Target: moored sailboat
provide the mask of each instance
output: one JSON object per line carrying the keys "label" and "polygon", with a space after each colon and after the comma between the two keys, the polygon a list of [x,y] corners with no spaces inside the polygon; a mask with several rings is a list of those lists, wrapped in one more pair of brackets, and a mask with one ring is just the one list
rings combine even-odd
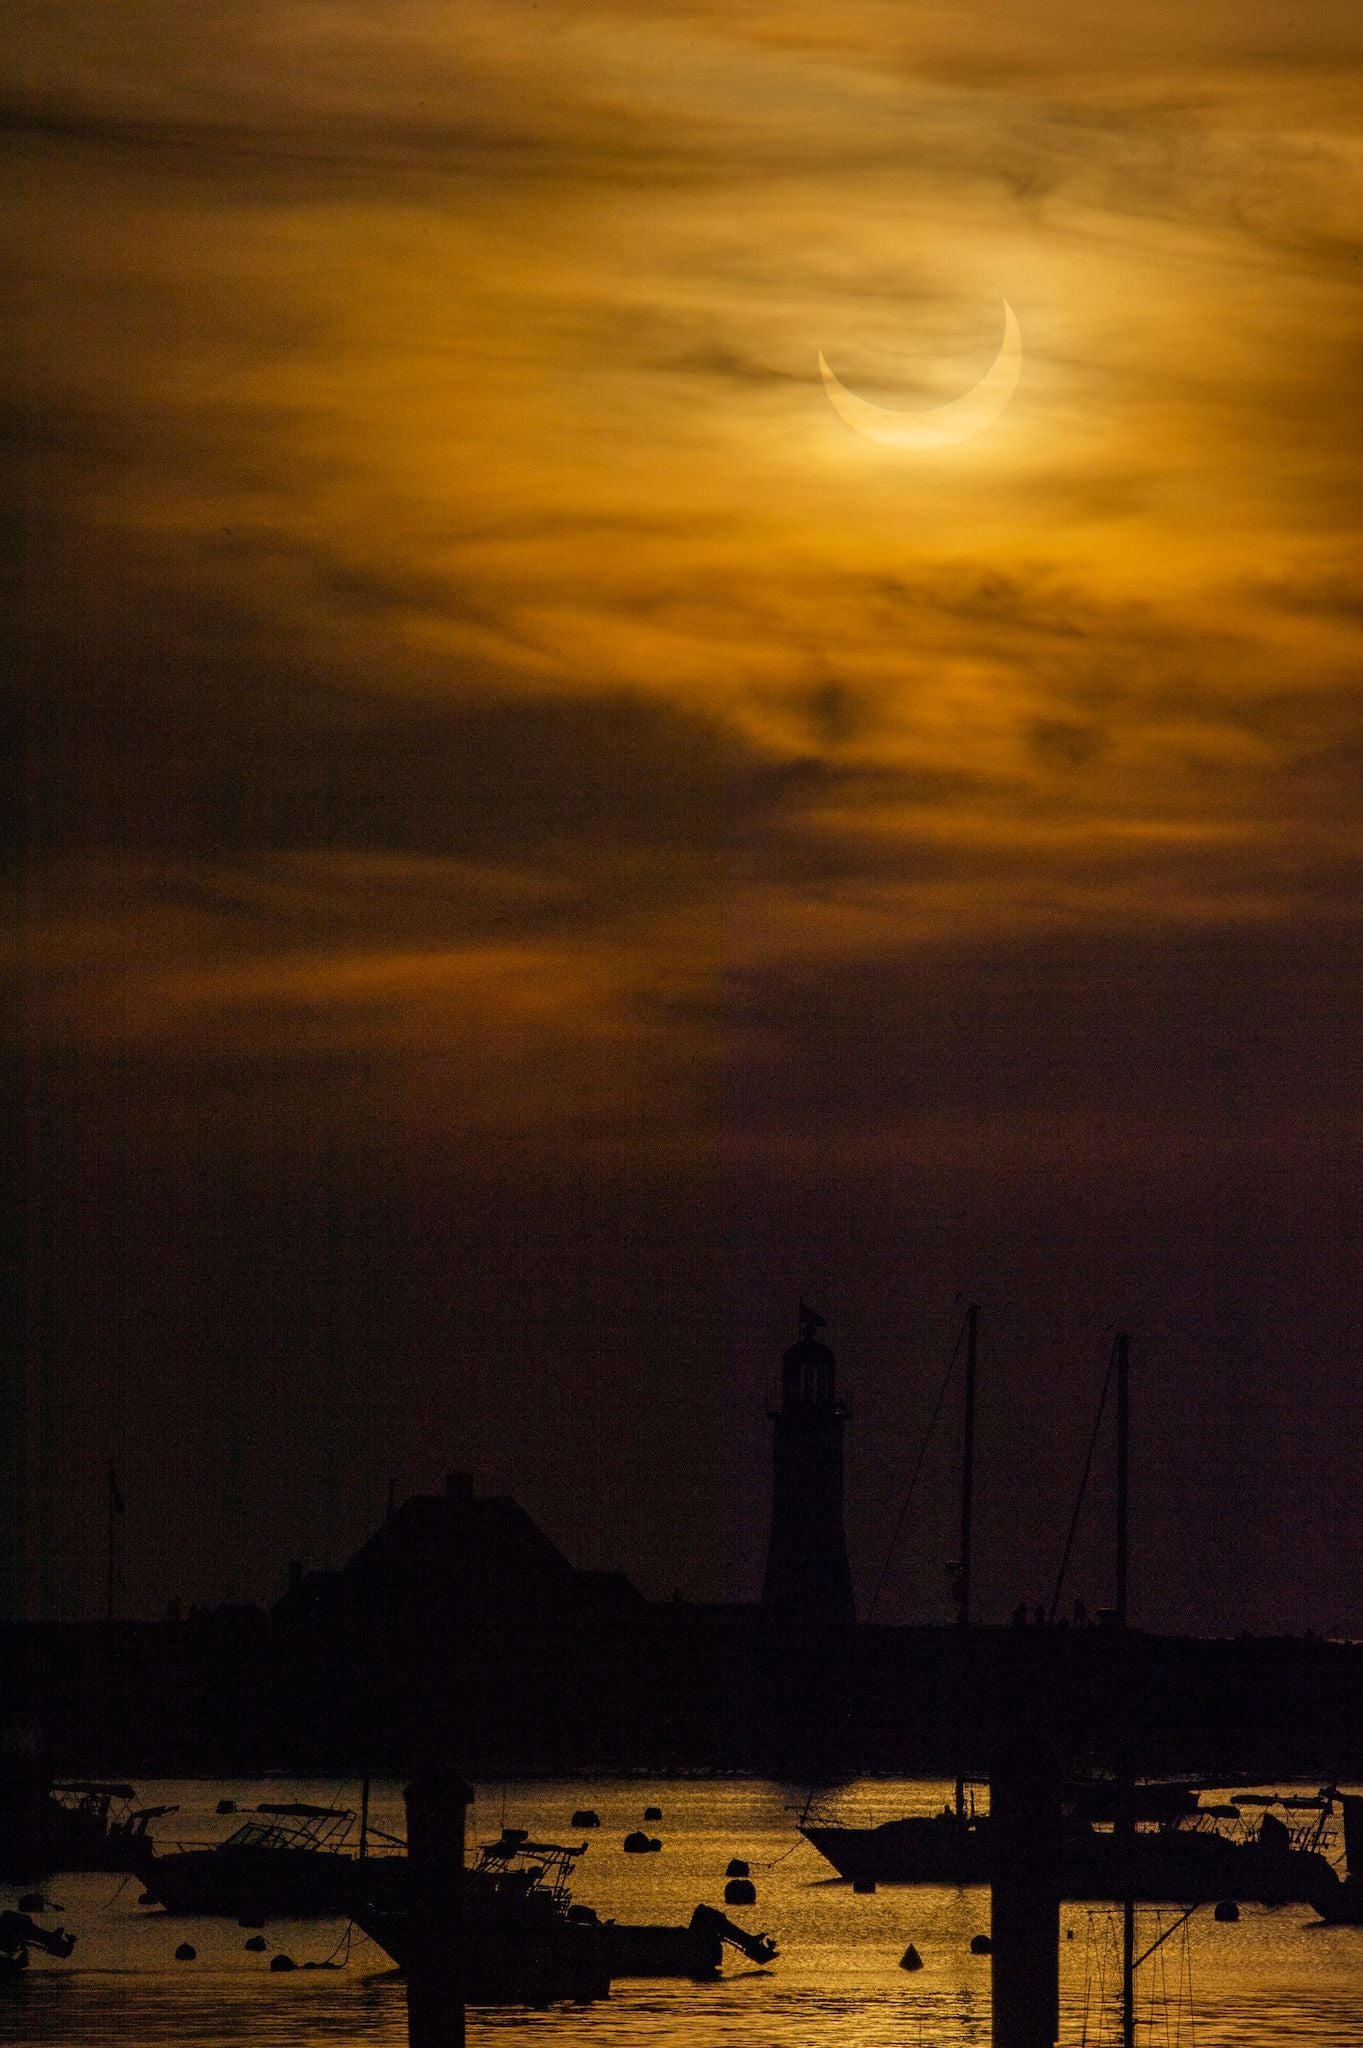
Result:
{"label": "moored sailboat", "polygon": [[[1297,1841],[1277,1817],[1266,1812],[1254,1834],[1232,1835],[1217,1826],[1228,1809],[1203,1806],[1198,1793],[1212,1789],[1209,1779],[1134,1780],[1130,1774],[1129,1743],[1124,1738],[1116,1777],[1075,1779],[1062,1790],[1062,1896],[1074,1900],[1114,1900],[1129,1895],[1141,1903],[1234,1899],[1272,1904],[1331,1897],[1336,1876],[1316,1842]],[[932,1815],[905,1816],[862,1828],[806,1815],[799,1831],[838,1873],[865,1891],[883,1883],[988,1883],[994,1870],[989,1815],[975,1813],[965,1794],[968,1781],[958,1770],[954,1801]],[[1117,1596],[1109,1638],[1117,1677],[1113,1695],[1120,1713],[1129,1695],[1129,1640],[1126,1617],[1129,1339],[1118,1332],[1108,1369],[1117,1386]],[[958,1626],[970,1623],[971,1524],[978,1309],[968,1310],[962,1470],[960,1556],[954,1568]],[[1069,1551],[1068,1539],[1051,1611],[1058,1601]],[[1107,1384],[1094,1426],[1095,1441],[1107,1395]]]}

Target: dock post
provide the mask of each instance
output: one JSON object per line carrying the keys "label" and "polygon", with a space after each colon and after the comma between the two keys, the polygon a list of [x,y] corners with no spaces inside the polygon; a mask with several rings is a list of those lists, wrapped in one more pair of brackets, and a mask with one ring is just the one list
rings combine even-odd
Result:
{"label": "dock post", "polygon": [[463,1879],[466,1810],[475,1795],[451,1767],[441,1765],[423,1771],[405,1788],[413,1961],[407,1970],[408,2048],[464,2048]]}
{"label": "dock post", "polygon": [[995,1762],[990,1787],[993,2048],[1053,2048],[1059,2033],[1059,1930],[1061,1879],[1061,1775],[1057,1755],[1043,1736],[1018,1733],[1006,1745]]}

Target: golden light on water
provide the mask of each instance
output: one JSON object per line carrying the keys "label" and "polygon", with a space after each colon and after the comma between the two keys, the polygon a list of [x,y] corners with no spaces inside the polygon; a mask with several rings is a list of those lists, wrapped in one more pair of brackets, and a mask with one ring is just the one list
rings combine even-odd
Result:
{"label": "golden light on water", "polygon": [[[616,1779],[479,1784],[468,1826],[471,1845],[495,1839],[504,1825],[527,1827],[534,1841],[582,1841],[566,1823],[575,1807],[590,1805],[602,1818],[574,1872],[573,1899],[621,1922],[684,1925],[698,1902],[720,1903],[728,1858],[749,1861],[757,1904],[728,1910],[749,1931],[769,1931],[780,1950],[771,1968],[758,1970],[730,1950],[717,1982],[619,1979],[607,2002],[537,2011],[507,2007],[472,2012],[468,2038],[606,2048],[625,2037],[659,2048],[686,2048],[699,2038],[791,2048],[985,2048],[990,2038],[991,1963],[969,1947],[991,1924],[985,1886],[880,1886],[873,1895],[856,1896],[795,1832],[806,1788],[753,1780]],[[407,2048],[404,1984],[378,1949],[338,1921],[270,1921],[267,1953],[250,1954],[234,1918],[185,1920],[110,1899],[107,1873],[63,1879],[63,1904],[81,1939],[65,1965],[35,1954],[28,1984],[8,2012],[13,2048],[42,2048],[55,2041],[221,2048],[248,2038],[283,2048]],[[1178,1910],[1139,1909],[1141,1950],[1167,1929],[1174,1937],[1137,1979],[1140,2032],[1159,2042],[1194,2024],[1204,2048],[1243,2048],[1251,2039],[1347,2048],[1356,2010],[1355,1929],[1308,1927],[1306,1908],[1244,1906],[1237,1926],[1217,1925],[1208,1906],[1194,1916],[1184,1952]],[[1111,1908],[1070,1903],[1061,1910],[1061,2048],[1116,2039],[1116,1920]],[[143,1797],[180,1805],[173,1827],[188,1838],[213,1841],[232,1828],[213,1813],[222,1794],[248,1810],[261,1791],[254,1780],[142,1782]],[[939,1810],[953,1789],[946,1780],[877,1780],[843,1786],[821,1804],[849,1822]],[[619,1844],[649,1798],[661,1803],[663,1854],[645,1859],[623,1855]],[[303,1779],[270,1785],[271,1798],[354,1802],[356,1786]],[[401,1835],[405,1823],[399,1783],[375,1784],[371,1812],[374,1826]],[[302,1964],[341,1960],[343,1967],[278,1978],[268,1968],[277,1950]],[[899,1962],[911,1940],[925,1967],[909,1976]],[[174,1948],[186,1935],[198,1952],[192,1963],[175,1960]]]}

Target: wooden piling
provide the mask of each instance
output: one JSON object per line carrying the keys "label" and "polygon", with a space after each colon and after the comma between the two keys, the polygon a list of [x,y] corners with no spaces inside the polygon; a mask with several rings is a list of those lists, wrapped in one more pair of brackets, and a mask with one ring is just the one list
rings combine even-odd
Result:
{"label": "wooden piling", "polygon": [[1059,2033],[1059,1922],[1061,1875],[1061,1774],[1057,1757],[1045,1738],[1019,1732],[996,1760],[990,1783],[990,1829],[992,1872],[992,2048],[1053,2048]]}
{"label": "wooden piling", "polygon": [[411,1962],[407,1970],[408,2048],[464,2048],[463,1877],[466,1813],[474,1793],[452,1768],[442,1765],[421,1772],[405,1789],[410,1885]]}

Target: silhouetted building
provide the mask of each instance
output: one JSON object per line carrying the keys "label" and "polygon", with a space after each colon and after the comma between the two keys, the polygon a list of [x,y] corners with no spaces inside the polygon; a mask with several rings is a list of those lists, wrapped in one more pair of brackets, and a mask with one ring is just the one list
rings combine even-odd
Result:
{"label": "silhouetted building", "polygon": [[849,1405],[837,1396],[834,1354],[814,1334],[824,1320],[800,1304],[800,1338],[784,1353],[779,1402],[768,1407],[773,1426],[773,1488],[772,1517],[762,1604],[766,1616],[784,1630],[816,1633],[853,1625],[854,1606],[843,1519],[843,1435]]}
{"label": "silhouetted building", "polygon": [[308,1572],[291,1565],[289,1590],[273,1609],[276,1622],[350,1640],[367,1649],[397,1649],[453,1640],[484,1645],[547,1627],[623,1626],[638,1618],[644,1599],[623,1573],[576,1570],[517,1502],[506,1496],[476,1497],[471,1475],[451,1472],[442,1494],[408,1497],[340,1570]]}

